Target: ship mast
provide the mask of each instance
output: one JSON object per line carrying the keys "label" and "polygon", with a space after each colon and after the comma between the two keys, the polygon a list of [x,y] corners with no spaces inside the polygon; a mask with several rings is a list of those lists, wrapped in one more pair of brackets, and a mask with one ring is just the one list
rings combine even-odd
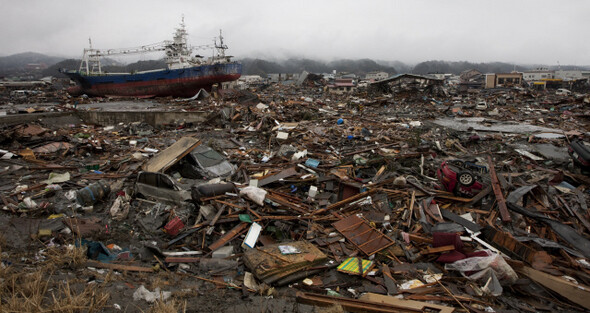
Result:
{"label": "ship mast", "polygon": [[92,42],[90,37],[89,40],[89,49],[84,49],[84,52],[81,64],[79,70],[81,73],[84,68],[86,73],[93,73],[95,72],[102,73],[100,60],[100,56],[92,52],[96,50],[92,48]]}
{"label": "ship mast", "polygon": [[215,40],[215,47],[217,50],[217,58],[222,59],[226,58],[225,57],[225,50],[228,49],[227,44],[226,46],[223,42],[222,30],[220,28],[219,35],[219,44],[217,44],[217,40]]}
{"label": "ship mast", "polygon": [[89,48],[85,49],[81,63],[79,68],[79,72],[84,72],[87,74],[102,74],[100,59],[102,57],[118,55],[128,55],[148,52],[165,51],[165,59],[168,69],[176,69],[189,67],[201,64],[201,60],[197,57],[192,58],[191,54],[193,50],[206,49],[217,49],[217,55],[213,55],[210,61],[211,64],[218,63],[223,63],[229,61],[229,57],[226,57],[225,52],[228,47],[224,43],[221,29],[219,35],[219,44],[216,37],[212,45],[205,45],[190,47],[187,42],[188,35],[184,21],[184,15],[179,26],[175,31],[173,35],[173,40],[168,40],[153,44],[130,48],[120,49],[93,49],[91,40],[89,38]]}

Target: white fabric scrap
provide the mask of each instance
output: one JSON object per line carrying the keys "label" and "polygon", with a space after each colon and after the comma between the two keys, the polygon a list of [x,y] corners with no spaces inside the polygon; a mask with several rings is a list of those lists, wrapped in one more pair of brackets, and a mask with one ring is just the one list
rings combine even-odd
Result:
{"label": "white fabric scrap", "polygon": [[156,288],[153,292],[151,292],[146,288],[142,285],[134,292],[133,297],[133,299],[136,301],[140,300],[144,300],[149,303],[152,303],[159,299],[162,301],[166,301],[171,295],[171,292],[167,291],[160,291],[160,288]]}

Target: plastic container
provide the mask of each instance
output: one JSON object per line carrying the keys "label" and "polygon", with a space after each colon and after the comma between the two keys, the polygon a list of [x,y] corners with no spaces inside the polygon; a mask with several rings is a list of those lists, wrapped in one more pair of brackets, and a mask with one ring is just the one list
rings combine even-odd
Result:
{"label": "plastic container", "polygon": [[228,192],[236,192],[235,184],[231,183],[219,183],[215,184],[206,184],[192,187],[192,196],[193,200],[200,201],[200,198],[205,197],[210,197],[224,194]]}
{"label": "plastic container", "polygon": [[110,192],[110,188],[109,184],[102,180],[90,185],[77,191],[76,192],[76,200],[80,205],[85,206],[89,206],[94,204],[102,199],[107,196]]}
{"label": "plastic container", "polygon": [[181,219],[177,216],[176,215],[164,228],[165,231],[168,235],[173,236],[177,236],[180,231],[185,226]]}

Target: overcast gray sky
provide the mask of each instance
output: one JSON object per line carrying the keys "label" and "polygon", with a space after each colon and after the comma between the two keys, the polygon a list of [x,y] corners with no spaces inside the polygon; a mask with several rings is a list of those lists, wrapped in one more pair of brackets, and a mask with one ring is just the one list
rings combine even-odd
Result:
{"label": "overcast gray sky", "polygon": [[328,60],[342,58],[368,58],[382,60],[398,60],[411,63],[429,60],[469,61],[476,62],[500,61],[522,63],[590,65],[590,43],[587,33],[590,29],[590,1],[584,0],[497,0],[489,1],[463,0],[427,1],[363,0],[244,1],[146,0],[138,1],[116,0],[91,1],[75,0],[1,0],[0,17],[0,56],[29,51],[79,58],[91,37],[95,48],[125,48],[169,40],[183,13],[191,45],[208,44],[221,28],[229,48],[228,53],[238,57],[282,58],[289,57],[308,57]]}

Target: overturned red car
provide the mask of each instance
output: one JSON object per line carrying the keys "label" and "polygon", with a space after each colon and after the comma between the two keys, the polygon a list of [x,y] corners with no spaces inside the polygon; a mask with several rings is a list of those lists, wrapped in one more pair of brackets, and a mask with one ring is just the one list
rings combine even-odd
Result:
{"label": "overturned red car", "polygon": [[458,196],[463,196],[472,197],[485,188],[486,184],[482,175],[488,173],[489,169],[485,166],[470,162],[456,159],[443,161],[437,171],[438,178],[442,185],[442,189],[453,193]]}

